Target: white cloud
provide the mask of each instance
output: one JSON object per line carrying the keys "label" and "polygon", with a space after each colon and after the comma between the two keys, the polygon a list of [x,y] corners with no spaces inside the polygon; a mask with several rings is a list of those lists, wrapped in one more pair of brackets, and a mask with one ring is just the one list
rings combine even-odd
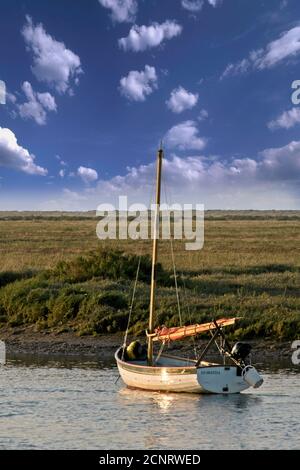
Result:
{"label": "white cloud", "polygon": [[288,129],[289,129],[300,123],[300,108],[295,107],[287,111],[284,111],[281,115],[274,120],[273,120],[268,123],[268,127],[272,130],[281,128]]}
{"label": "white cloud", "polygon": [[[192,13],[195,13],[201,11],[204,5],[204,0],[181,0],[181,3],[182,7]],[[210,5],[214,7],[221,5],[223,0],[207,0]]]}
{"label": "white cloud", "polygon": [[263,177],[269,179],[279,181],[291,181],[295,180],[299,184],[300,176],[300,141],[292,141],[286,146],[279,148],[272,148],[264,150],[260,155],[262,157],[262,161],[260,168]]}
{"label": "white cloud", "polygon": [[195,121],[189,120],[172,127],[165,136],[164,141],[168,148],[183,150],[202,150],[206,145],[206,138],[199,137],[197,125]]}
{"label": "white cloud", "polygon": [[224,1],[222,0],[208,0],[208,2],[211,6],[216,7],[220,5],[222,5],[220,4]]}
{"label": "white cloud", "polygon": [[18,144],[17,139],[14,133],[9,129],[0,127],[0,166],[11,168],[17,170],[33,175],[39,175],[43,176],[47,175],[47,169],[38,166],[34,163],[35,157],[34,155],[29,153],[29,151]]}
{"label": "white cloud", "polygon": [[113,21],[120,22],[134,22],[136,17],[138,5],[136,0],[99,0],[99,2],[102,6],[111,10],[111,16]]}
{"label": "white cloud", "polygon": [[285,32],[277,39],[271,42],[264,48],[253,51],[249,54],[249,56],[236,63],[232,63],[228,65],[221,76],[222,79],[228,76],[240,75],[247,72],[252,69],[262,70],[270,68],[286,60],[294,57],[300,53],[300,25]]}
{"label": "white cloud", "polygon": [[34,25],[32,19],[26,15],[26,23],[22,31],[23,36],[28,49],[33,53],[33,61],[32,72],[39,81],[47,83],[54,87],[59,93],[72,92],[72,83],[78,83],[78,78],[82,71],[80,57],[66,47],[63,42],[59,42],[46,32],[42,24]]}
{"label": "white cloud", "polygon": [[[215,156],[207,157],[200,155],[181,157],[177,155],[165,156],[163,163],[163,178],[169,193],[172,197],[170,203],[204,203],[207,209],[295,209],[300,208],[300,191],[299,187],[300,171],[300,141],[291,143],[281,148],[266,149],[254,158],[235,158],[225,159]],[[74,209],[95,209],[100,203],[107,202],[117,205],[119,195],[127,195],[129,204],[136,202],[149,204],[149,196],[152,192],[156,168],[155,160],[149,164],[128,168],[126,174],[122,176],[118,175],[108,180],[99,180],[95,188],[87,188],[84,192],[76,193],[69,191],[64,193],[63,200],[57,203],[57,207],[74,207]]]}
{"label": "white cloud", "polygon": [[166,103],[169,109],[175,113],[180,113],[186,110],[191,109],[196,105],[198,101],[199,95],[189,92],[181,86],[172,91],[169,99]]}
{"label": "white cloud", "polygon": [[66,170],[62,169],[59,171],[59,176],[62,178],[64,178],[66,173]]}
{"label": "white cloud", "polygon": [[61,166],[68,166],[66,162],[62,159],[60,155],[56,155],[55,157],[59,162]]}
{"label": "white cloud", "polygon": [[[226,208],[227,203],[229,208],[289,208],[286,202],[295,207],[296,203],[300,209],[300,191],[298,182],[300,178],[300,142],[292,142],[284,147],[264,150],[254,158],[233,158],[225,160],[219,157],[206,157],[202,155],[183,157],[172,155],[163,159],[163,178],[170,193],[177,197],[176,202],[206,202],[210,207],[219,208]],[[156,166],[154,160],[151,164],[130,168],[125,176],[117,176],[107,181],[99,181],[94,194],[98,196],[99,204],[106,194],[110,194],[113,200],[114,195],[126,194],[136,201],[144,201],[150,194]]]}
{"label": "white cloud", "polygon": [[6,104],[7,96],[6,85],[4,81],[0,80],[0,106],[1,104],[5,105]]}
{"label": "white cloud", "polygon": [[10,92],[7,92],[6,95],[7,102],[14,104],[16,103],[17,99],[17,97],[15,96],[16,95]]}
{"label": "white cloud", "polygon": [[145,70],[140,72],[136,71],[130,71],[126,77],[121,78],[120,83],[120,91],[123,96],[130,100],[135,101],[145,101],[146,97],[152,93],[157,87],[157,82],[158,80],[155,68],[148,65],[145,65]]}
{"label": "white cloud", "polygon": [[26,81],[22,84],[22,89],[27,99],[25,103],[16,105],[19,112],[20,117],[24,119],[32,119],[39,125],[45,125],[47,120],[47,112],[53,112],[57,111],[55,99],[50,93],[38,93],[34,92],[30,83]]}
{"label": "white cloud", "polygon": [[247,72],[251,67],[251,63],[249,59],[242,59],[242,60],[234,64],[232,63],[228,64],[225,69],[220,78],[221,80],[229,76],[232,76],[241,75]]}
{"label": "white cloud", "polygon": [[204,4],[204,0],[182,0],[181,3],[182,7],[187,10],[193,13],[201,11],[201,8],[202,10]]}
{"label": "white cloud", "polygon": [[56,111],[57,109],[55,99],[50,93],[46,92],[47,93],[37,93],[37,97],[39,101],[46,110],[51,111]]}
{"label": "white cloud", "polygon": [[287,7],[288,5],[288,0],[282,0],[280,4],[280,8],[281,10]]}
{"label": "white cloud", "polygon": [[199,122],[201,122],[207,119],[209,115],[207,111],[208,110],[202,109],[201,109],[197,119],[198,119]]}
{"label": "white cloud", "polygon": [[[267,149],[252,157],[224,158],[215,155],[205,156],[200,152],[196,152],[191,156],[180,156],[166,152],[163,162],[163,168],[162,177],[167,189],[169,203],[204,203],[206,209],[279,209],[300,210],[300,140],[279,148]],[[0,205],[4,211],[9,203],[10,209],[37,210],[95,210],[100,203],[110,203],[118,207],[118,199],[120,195],[127,195],[129,204],[136,203],[142,203],[149,205],[150,196],[153,192],[156,168],[155,155],[151,163],[129,168],[124,175],[117,175],[110,179],[106,180],[99,179],[96,185],[88,186],[82,190],[74,190],[66,189],[61,193],[48,193],[47,199],[27,197],[17,198],[11,194],[6,200],[0,199]]]}
{"label": "white cloud", "polygon": [[125,51],[131,50],[136,52],[145,50],[154,47],[156,47],[163,43],[163,41],[171,39],[181,34],[183,28],[175,21],[168,20],[161,24],[157,23],[153,23],[149,26],[144,25],[140,26],[134,25],[131,29],[128,36],[120,39],[118,42],[120,47]]}
{"label": "white cloud", "polygon": [[91,183],[97,180],[98,178],[98,174],[96,170],[89,168],[81,166],[80,166],[77,171],[78,176],[87,184]]}
{"label": "white cloud", "polygon": [[300,26],[297,26],[286,32],[281,35],[280,38],[268,44],[265,50],[258,54],[258,56],[255,60],[255,66],[260,69],[269,68],[284,60],[284,59],[292,57],[300,53]]}

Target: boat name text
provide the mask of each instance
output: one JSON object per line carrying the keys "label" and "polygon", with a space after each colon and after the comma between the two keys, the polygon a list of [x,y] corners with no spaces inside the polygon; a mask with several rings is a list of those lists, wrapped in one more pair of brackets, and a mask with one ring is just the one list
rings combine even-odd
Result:
{"label": "boat name text", "polygon": [[220,371],[208,370],[209,371],[203,370],[201,370],[201,374],[209,374],[220,375]]}

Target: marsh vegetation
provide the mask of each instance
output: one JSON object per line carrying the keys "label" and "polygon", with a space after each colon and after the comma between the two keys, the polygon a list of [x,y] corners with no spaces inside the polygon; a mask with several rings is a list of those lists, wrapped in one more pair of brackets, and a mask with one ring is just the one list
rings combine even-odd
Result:
{"label": "marsh vegetation", "polygon": [[[148,315],[151,241],[99,241],[96,236],[96,220],[92,214],[45,214],[1,213],[0,218],[0,321],[2,326],[34,325],[37,330],[73,331],[78,335],[102,334],[123,331],[126,327],[133,286],[139,255],[143,255],[131,327],[132,333],[140,333],[146,328]],[[185,251],[183,241],[174,241],[183,320],[189,322],[210,321],[213,317],[234,316],[242,317],[235,335],[240,338],[268,337],[280,340],[288,340],[300,337],[300,214],[296,212],[251,212],[212,212],[207,214],[205,228],[205,245],[202,251]],[[160,266],[159,270],[157,296],[157,323],[169,325],[179,324],[169,241],[161,241],[159,251]]]}

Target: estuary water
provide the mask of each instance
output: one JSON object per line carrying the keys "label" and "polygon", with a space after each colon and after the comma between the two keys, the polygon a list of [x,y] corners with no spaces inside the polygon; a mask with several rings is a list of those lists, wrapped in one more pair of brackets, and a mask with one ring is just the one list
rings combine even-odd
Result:
{"label": "estuary water", "polygon": [[288,360],[286,364],[261,364],[257,367],[263,374],[265,382],[261,388],[238,395],[223,396],[215,395],[183,395],[133,391],[126,388],[118,377],[118,372],[113,362],[104,363],[93,359],[52,358],[44,359],[17,356],[10,358],[5,366],[0,366],[0,449],[158,449],[162,450],[179,449],[300,449],[300,367],[292,366]]}

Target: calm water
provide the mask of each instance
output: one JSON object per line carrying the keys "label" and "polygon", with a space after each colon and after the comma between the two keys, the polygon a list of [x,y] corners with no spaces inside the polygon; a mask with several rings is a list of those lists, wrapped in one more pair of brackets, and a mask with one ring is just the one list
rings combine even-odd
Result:
{"label": "calm water", "polygon": [[265,380],[264,386],[257,391],[231,396],[203,396],[150,393],[127,390],[120,380],[116,383],[118,374],[114,364],[103,364],[99,362],[83,360],[33,360],[19,358],[11,358],[5,367],[0,367],[0,449],[179,449],[300,449],[300,367],[278,366],[261,365]]}

